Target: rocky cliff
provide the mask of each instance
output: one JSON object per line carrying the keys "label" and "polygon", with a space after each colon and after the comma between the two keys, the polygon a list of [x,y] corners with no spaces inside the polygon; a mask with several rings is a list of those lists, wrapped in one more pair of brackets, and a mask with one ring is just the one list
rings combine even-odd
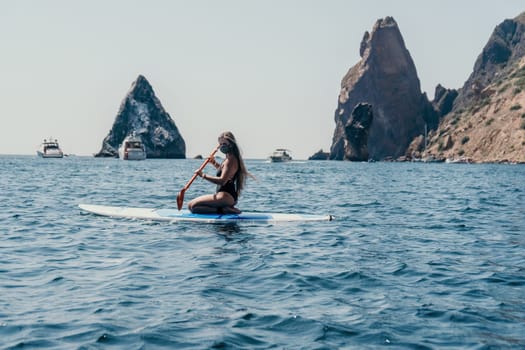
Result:
{"label": "rocky cliff", "polygon": [[140,74],[133,84],[122,102],[112,127],[109,133],[104,139],[102,143],[102,149],[94,157],[118,157],[118,148],[126,136],[130,135],[134,132],[141,138],[145,146],[148,158],[185,158],[185,154],[186,148],[185,143],[178,129],[170,115],[165,111],[146,78]]}
{"label": "rocky cliff", "polygon": [[391,16],[377,21],[371,33],[366,32],[361,43],[360,50],[361,60],[349,70],[342,80],[335,117],[336,126],[330,151],[330,159],[340,160],[345,159],[345,128],[356,105],[362,102],[370,104],[373,110],[373,122],[370,128],[368,138],[368,150],[370,158],[379,160],[388,157],[397,157],[405,154],[410,143],[416,136],[424,134],[425,123],[429,129],[436,128],[438,124],[438,115],[425,95],[421,93],[420,85],[415,66],[409,52],[406,47],[397,24]]}
{"label": "rocky cliff", "polygon": [[[444,116],[437,130],[429,133],[428,146],[424,155],[429,155],[435,158],[479,162],[525,162],[525,12],[515,18],[506,20],[496,27],[475,63],[473,71],[463,86],[457,93],[457,98],[452,98],[451,91],[441,88],[439,98],[449,95],[448,105],[453,101],[451,111],[443,110]],[[434,106],[438,107],[439,103],[434,100]],[[435,96],[438,97],[438,89]]]}

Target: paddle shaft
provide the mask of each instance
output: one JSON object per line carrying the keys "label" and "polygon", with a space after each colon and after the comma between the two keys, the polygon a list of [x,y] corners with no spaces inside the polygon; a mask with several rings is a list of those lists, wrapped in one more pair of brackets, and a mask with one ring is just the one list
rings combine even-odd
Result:
{"label": "paddle shaft", "polygon": [[185,186],[182,189],[179,193],[177,197],[177,204],[179,211],[182,207],[182,205],[185,191],[190,187],[199,174],[206,166],[211,160],[219,149],[221,145],[218,145],[211,153],[208,157],[202,164]]}

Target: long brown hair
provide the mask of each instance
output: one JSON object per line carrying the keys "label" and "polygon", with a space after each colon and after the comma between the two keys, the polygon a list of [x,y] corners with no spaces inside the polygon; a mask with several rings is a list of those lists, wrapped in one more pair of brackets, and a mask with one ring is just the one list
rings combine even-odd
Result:
{"label": "long brown hair", "polygon": [[219,139],[222,138],[226,139],[230,142],[231,146],[231,151],[238,161],[238,169],[235,175],[235,185],[238,197],[244,187],[246,181],[246,177],[250,175],[245,165],[238,145],[232,132],[228,131],[224,131],[219,137]]}

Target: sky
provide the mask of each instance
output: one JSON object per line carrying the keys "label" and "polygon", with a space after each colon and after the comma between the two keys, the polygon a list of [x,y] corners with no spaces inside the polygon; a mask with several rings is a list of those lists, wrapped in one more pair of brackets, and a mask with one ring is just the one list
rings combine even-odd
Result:
{"label": "sky", "polygon": [[449,88],[460,88],[471,73],[475,62],[496,26],[506,19],[515,17],[525,10],[524,0],[450,0],[432,1],[410,0],[259,0],[155,0],[147,1],[125,0],[0,0],[0,154],[34,154],[44,138],[57,138],[65,154],[92,155],[101,149],[102,141],[111,128],[122,101],[139,73],[147,78],[166,111],[170,114],[185,141],[187,158],[209,154],[222,131],[229,130],[234,133],[245,158],[264,159],[276,148],[289,148],[295,159],[306,159],[320,149],[329,151],[335,126],[334,117],[341,80],[348,70],[359,61],[359,46],[365,31],[371,31],[376,20],[391,15],[397,22],[406,45],[415,63],[422,90],[432,100],[437,83]]}

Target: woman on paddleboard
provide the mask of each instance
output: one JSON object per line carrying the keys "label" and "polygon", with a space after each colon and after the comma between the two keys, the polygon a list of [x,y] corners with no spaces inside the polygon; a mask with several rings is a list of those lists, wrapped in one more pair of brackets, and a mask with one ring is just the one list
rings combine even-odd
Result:
{"label": "woman on paddleboard", "polygon": [[224,160],[220,165],[213,157],[210,162],[217,170],[216,176],[212,176],[205,174],[201,171],[197,172],[200,177],[216,185],[217,189],[215,194],[204,195],[191,200],[188,204],[188,208],[191,212],[201,214],[239,214],[240,210],[235,207],[239,196],[244,186],[246,178],[248,174],[238,146],[234,136],[231,132],[227,131],[221,134],[218,139],[220,147],[220,151],[226,155]]}

